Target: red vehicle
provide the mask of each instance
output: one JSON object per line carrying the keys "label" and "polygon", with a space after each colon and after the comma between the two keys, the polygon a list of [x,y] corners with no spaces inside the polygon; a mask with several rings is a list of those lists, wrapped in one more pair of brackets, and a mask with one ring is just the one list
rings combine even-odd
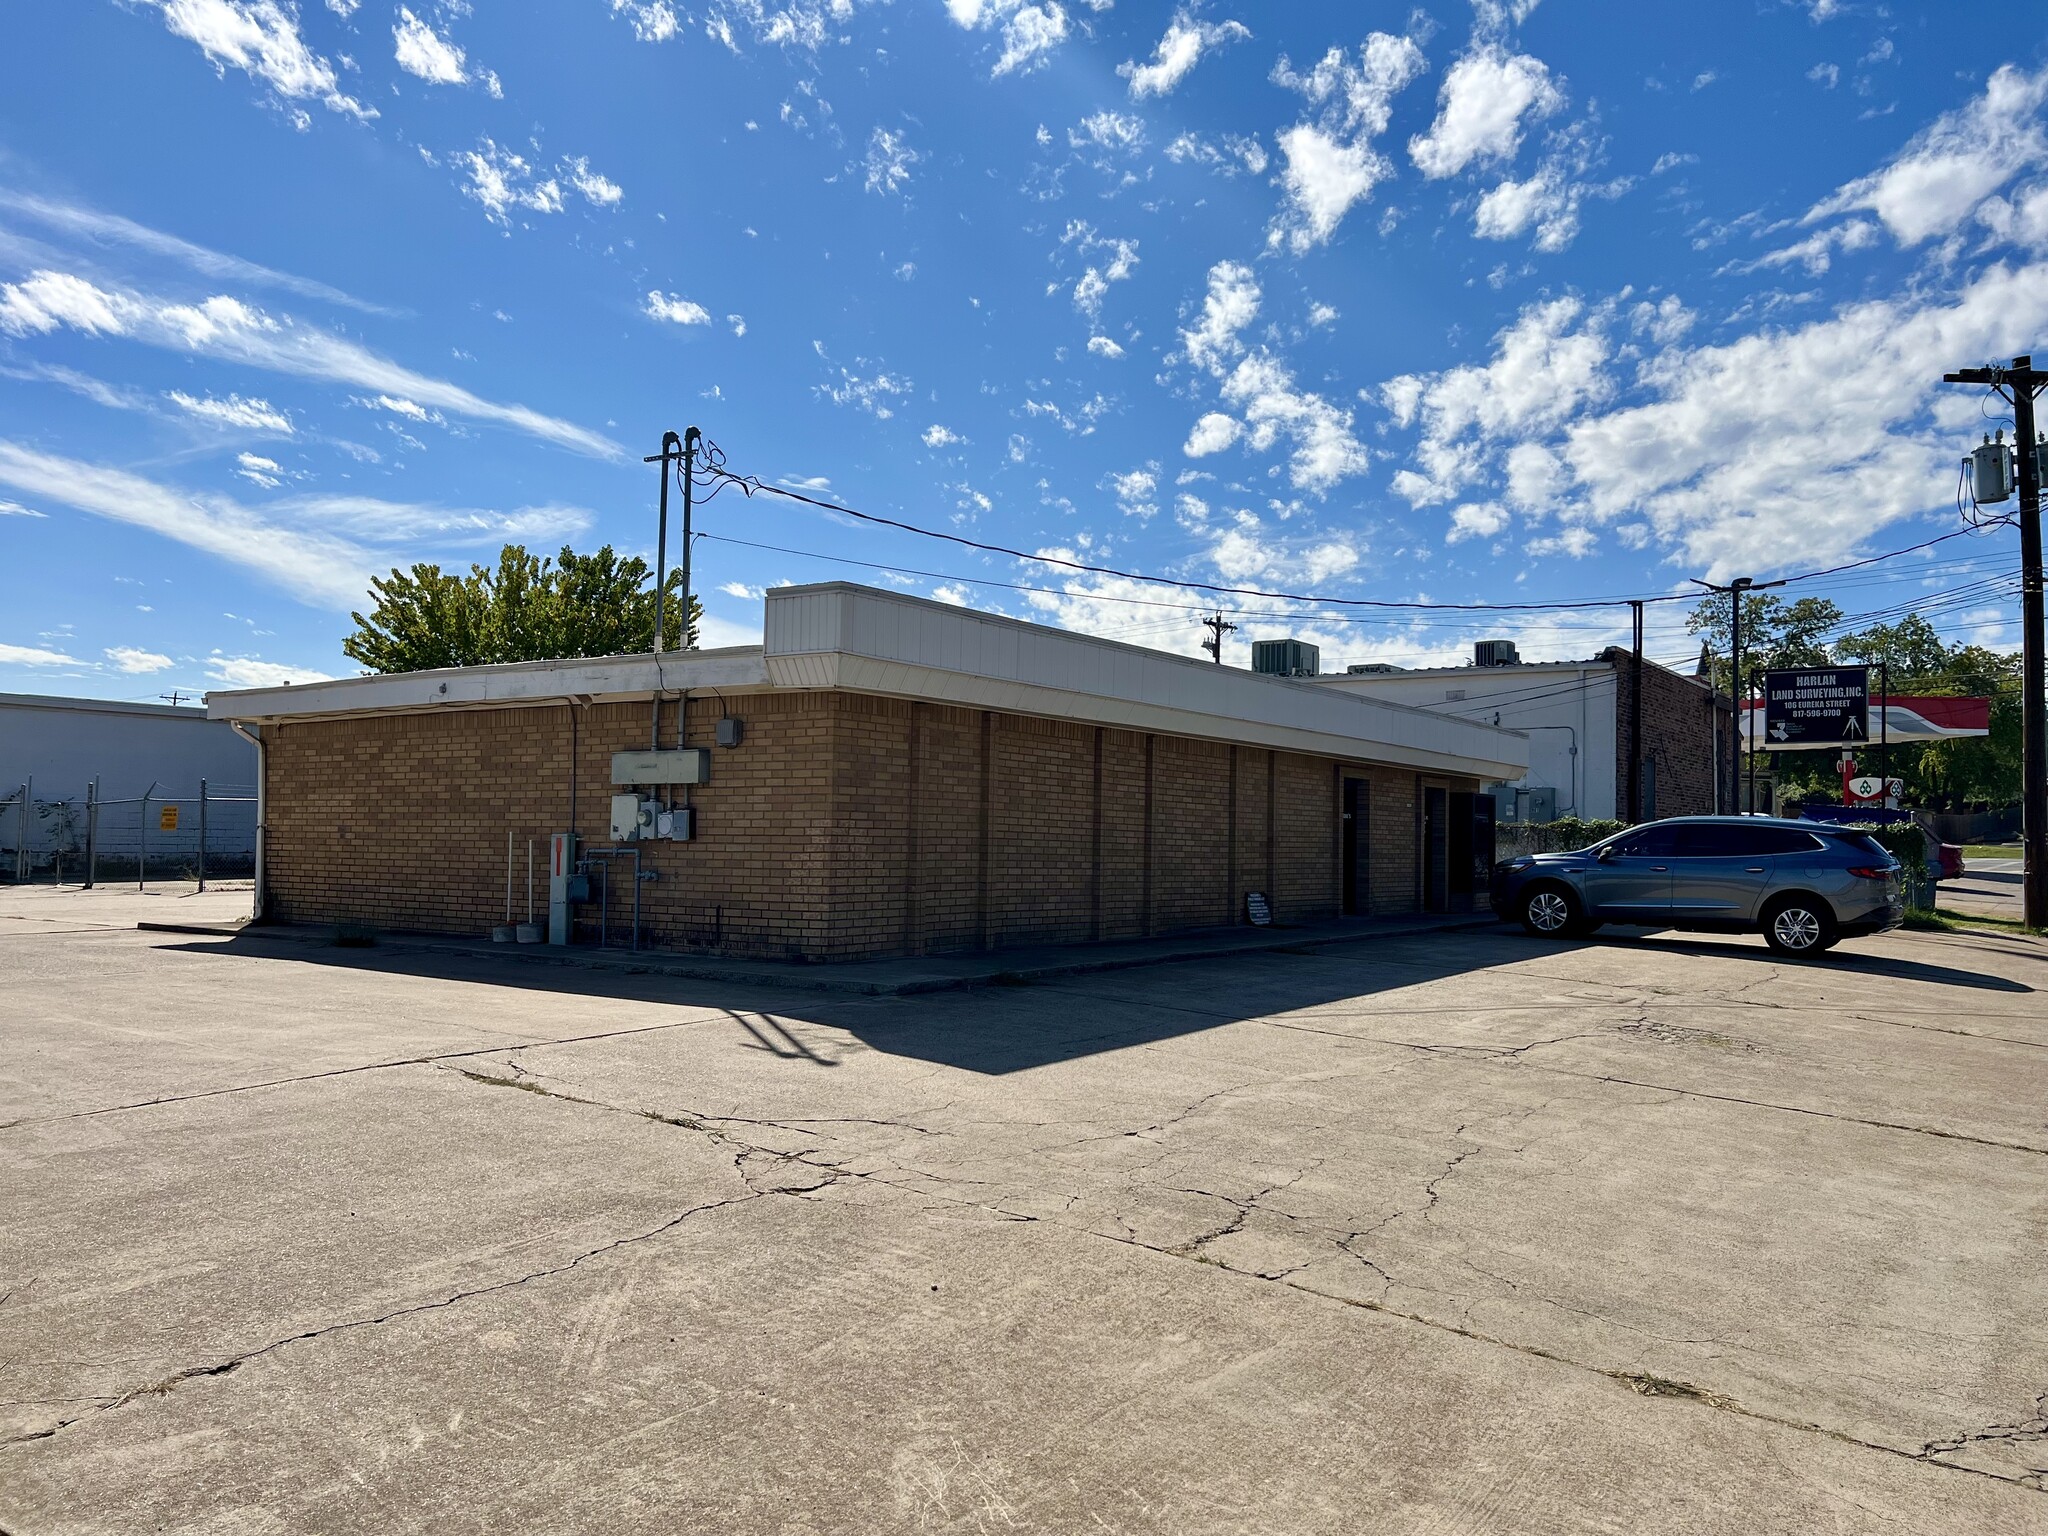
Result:
{"label": "red vehicle", "polygon": [[1937,846],[1937,858],[1934,864],[1936,881],[1960,879],[1966,873],[1961,846],[1941,842]]}

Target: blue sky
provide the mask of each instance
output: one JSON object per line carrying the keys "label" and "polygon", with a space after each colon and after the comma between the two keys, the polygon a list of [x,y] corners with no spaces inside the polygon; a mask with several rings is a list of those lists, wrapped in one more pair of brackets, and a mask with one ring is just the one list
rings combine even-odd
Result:
{"label": "blue sky", "polygon": [[[1811,570],[1953,530],[1956,459],[1989,423],[1977,395],[1942,387],[1941,371],[2048,344],[2048,28],[1961,27],[1954,8],[1831,0],[1734,0],[1672,8],[1595,0],[1181,7],[1124,0],[590,0],[550,6],[349,0],[88,0],[12,9],[0,62],[0,527],[0,689],[134,697],[348,673],[339,646],[370,575],[417,560],[487,560],[502,541],[652,551],[655,450],[663,430],[699,423],[736,470],[968,537],[1148,573],[1337,597],[1540,603],[1671,592],[1693,577]],[[1202,635],[1187,597],[1112,577],[1079,577],[728,493],[705,509],[696,561],[709,645],[758,638],[762,588],[783,581],[864,580],[1193,654]],[[1263,634],[1316,638],[1325,663],[1454,661],[1480,634],[1518,637],[1527,656],[1581,655],[1625,636],[1625,614],[1403,615],[1247,600],[1228,658]],[[1863,613],[1920,600],[1949,634],[2014,644],[2013,599],[1978,587],[2016,564],[2011,531],[1801,588]],[[1652,609],[1652,655],[1689,655],[1677,604]]]}

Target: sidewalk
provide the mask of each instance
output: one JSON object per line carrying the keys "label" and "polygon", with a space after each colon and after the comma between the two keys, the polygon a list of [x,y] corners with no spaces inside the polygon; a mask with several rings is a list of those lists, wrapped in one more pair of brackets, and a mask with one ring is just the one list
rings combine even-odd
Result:
{"label": "sidewalk", "polygon": [[[1213,929],[1146,940],[1022,947],[984,953],[818,964],[580,946],[513,945],[432,935],[378,934],[375,947],[396,952],[449,954],[513,964],[569,966],[736,984],[865,996],[905,995],[984,985],[1013,985],[1046,978],[1210,959],[1228,955],[1302,950],[1371,939],[1495,925],[1490,915],[1470,913],[1381,919],[1341,919],[1285,927]],[[242,925],[164,918],[137,922],[144,931],[232,935],[239,946],[333,944],[332,929],[313,925]]]}

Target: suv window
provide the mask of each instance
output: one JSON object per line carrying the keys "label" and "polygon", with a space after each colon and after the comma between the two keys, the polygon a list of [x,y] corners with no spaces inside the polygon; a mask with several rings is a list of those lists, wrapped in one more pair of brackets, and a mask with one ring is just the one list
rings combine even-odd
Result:
{"label": "suv window", "polygon": [[1678,858],[1755,858],[1812,851],[1821,845],[1811,834],[1790,828],[1710,823],[1686,825],[1680,828]]}
{"label": "suv window", "polygon": [[1878,856],[1881,860],[1890,858],[1889,852],[1868,833],[1853,831],[1830,834],[1835,841],[1859,852]]}
{"label": "suv window", "polygon": [[1654,825],[1624,837],[1612,845],[1618,854],[1628,857],[1665,858],[1674,856],[1678,845],[1679,828],[1667,825]]}

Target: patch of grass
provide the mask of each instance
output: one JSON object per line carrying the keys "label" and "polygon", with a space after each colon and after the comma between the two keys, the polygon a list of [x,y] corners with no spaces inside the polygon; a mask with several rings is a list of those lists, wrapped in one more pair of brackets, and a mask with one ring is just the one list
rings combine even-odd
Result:
{"label": "patch of grass", "polygon": [[2021,858],[2023,850],[2019,845],[1994,845],[1970,844],[1963,846],[1962,855],[1966,862],[1973,859],[2012,858]]}
{"label": "patch of grass", "polygon": [[1929,910],[1909,910],[1902,925],[1909,930],[1946,932],[1994,931],[2033,936],[2048,936],[2048,930],[2032,928],[2017,920],[1944,909]]}

